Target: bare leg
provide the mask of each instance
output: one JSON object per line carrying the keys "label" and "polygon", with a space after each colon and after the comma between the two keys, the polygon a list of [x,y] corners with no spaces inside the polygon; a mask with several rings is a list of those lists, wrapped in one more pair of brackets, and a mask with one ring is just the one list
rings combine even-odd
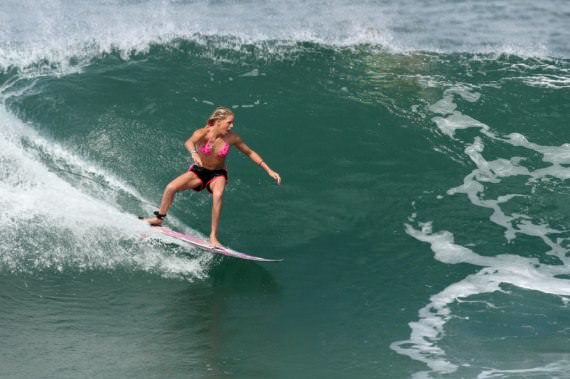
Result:
{"label": "bare leg", "polygon": [[223,202],[223,195],[226,183],[226,179],[223,177],[217,177],[210,185],[210,189],[212,190],[213,202],[212,206],[211,225],[210,241],[213,246],[221,246],[221,244],[217,238]]}
{"label": "bare leg", "polygon": [[[159,214],[166,215],[172,203],[177,192],[195,188],[202,184],[201,180],[192,172],[186,172],[169,183],[165,188],[159,211]],[[148,218],[143,220],[154,226],[162,225],[162,220],[156,217]]]}

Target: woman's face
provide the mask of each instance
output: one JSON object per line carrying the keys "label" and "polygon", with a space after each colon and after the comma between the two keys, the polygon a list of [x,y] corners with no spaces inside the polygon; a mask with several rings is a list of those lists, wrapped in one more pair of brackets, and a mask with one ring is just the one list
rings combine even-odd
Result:
{"label": "woman's face", "polygon": [[234,115],[229,115],[229,116],[223,119],[219,120],[216,121],[216,125],[223,134],[225,134],[229,133],[234,126]]}

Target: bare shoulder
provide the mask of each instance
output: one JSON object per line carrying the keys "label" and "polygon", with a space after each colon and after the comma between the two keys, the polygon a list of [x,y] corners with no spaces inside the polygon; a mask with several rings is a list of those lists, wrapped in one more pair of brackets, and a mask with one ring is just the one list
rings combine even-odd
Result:
{"label": "bare shoulder", "polygon": [[241,137],[236,133],[231,131],[227,134],[226,138],[227,142],[232,145],[237,144],[242,142]]}
{"label": "bare shoulder", "polygon": [[201,139],[205,137],[208,131],[208,128],[204,127],[202,128],[200,128],[195,131],[192,136],[196,139]]}

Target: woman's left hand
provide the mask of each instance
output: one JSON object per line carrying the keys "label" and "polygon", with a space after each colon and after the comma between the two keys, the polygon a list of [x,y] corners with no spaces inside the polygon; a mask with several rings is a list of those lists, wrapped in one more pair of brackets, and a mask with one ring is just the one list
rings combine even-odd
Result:
{"label": "woman's left hand", "polygon": [[277,172],[270,170],[268,173],[272,178],[276,180],[278,184],[281,184],[281,178],[279,174]]}

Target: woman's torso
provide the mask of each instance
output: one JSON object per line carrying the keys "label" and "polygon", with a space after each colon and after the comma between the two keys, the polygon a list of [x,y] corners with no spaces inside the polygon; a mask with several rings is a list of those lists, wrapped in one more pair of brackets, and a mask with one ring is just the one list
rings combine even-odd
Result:
{"label": "woman's torso", "polygon": [[210,137],[208,132],[206,132],[203,138],[200,139],[196,145],[196,149],[200,157],[203,167],[211,170],[220,169],[225,167],[225,160],[229,152],[231,145],[233,144],[234,136],[232,132],[223,137],[219,137],[212,141],[208,138]]}

